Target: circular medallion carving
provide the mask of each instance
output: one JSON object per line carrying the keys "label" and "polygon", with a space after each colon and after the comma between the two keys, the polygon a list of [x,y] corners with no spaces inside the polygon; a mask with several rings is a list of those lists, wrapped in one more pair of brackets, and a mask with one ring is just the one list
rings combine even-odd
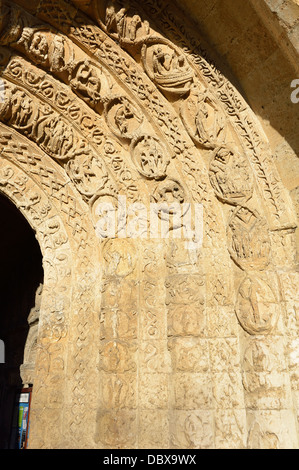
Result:
{"label": "circular medallion carving", "polygon": [[131,146],[131,151],[132,159],[139,173],[148,178],[157,180],[162,179],[166,176],[166,172],[169,161],[166,149],[157,138],[147,135],[143,135],[133,139]]}
{"label": "circular medallion carving", "polygon": [[108,180],[108,174],[103,162],[87,148],[88,149],[83,149],[81,154],[74,157],[72,160],[68,161],[66,168],[68,174],[80,193],[88,197],[92,197],[94,194],[103,189]]}
{"label": "circular medallion carving", "polygon": [[133,103],[125,96],[116,96],[107,103],[105,107],[105,113],[107,122],[110,128],[114,134],[122,138],[132,139],[137,130],[139,129],[143,121],[143,116]]}
{"label": "circular medallion carving", "polygon": [[242,205],[252,197],[253,189],[253,177],[249,165],[245,156],[231,147],[224,145],[219,147],[214,151],[210,165],[209,172],[210,181],[216,195],[221,201],[234,205]]}
{"label": "circular medallion carving", "polygon": [[151,38],[146,41],[142,49],[142,60],[145,70],[148,75],[161,91],[175,95],[182,96],[189,92],[193,79],[194,73],[187,61],[185,56],[181,52],[180,50],[167,40],[162,38]]}

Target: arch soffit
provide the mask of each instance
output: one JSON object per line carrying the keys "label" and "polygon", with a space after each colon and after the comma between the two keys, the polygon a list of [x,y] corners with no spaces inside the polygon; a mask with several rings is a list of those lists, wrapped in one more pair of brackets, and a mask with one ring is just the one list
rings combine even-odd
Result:
{"label": "arch soffit", "polygon": [[[83,201],[92,205],[101,195],[116,198],[119,193],[127,195],[132,202],[148,199],[164,181],[178,179],[194,201],[202,202],[217,199],[227,204],[252,210],[258,204],[271,230],[295,228],[295,218],[287,195],[272,164],[269,146],[257,120],[242,98],[214,65],[210,63],[206,52],[179,19],[168,12],[167,3],[155,9],[150,1],[145,2],[142,13],[133,1],[134,16],[124,12],[121,25],[116,20],[118,11],[106,5],[106,11],[98,7],[106,2],[73,2],[76,6],[58,0],[50,2],[42,0],[32,16],[15,4],[2,2],[2,14],[17,22],[18,28],[3,28],[0,35],[2,74],[6,87],[6,95],[0,111],[2,121],[12,127],[39,146],[62,167]],[[227,188],[220,187],[214,163],[219,161],[219,149],[230,155],[221,167],[238,173],[238,165],[233,161],[240,160],[243,173],[236,175],[240,181],[245,174],[254,176],[246,194],[236,187],[237,197],[231,197]],[[18,113],[14,116],[12,102],[17,104],[21,97],[25,100],[27,117],[24,122]],[[159,164],[146,153],[151,146],[159,157]],[[54,131],[68,136],[62,143],[53,138]],[[49,113],[49,120],[45,119],[45,113]],[[87,10],[88,16],[79,8]]]}

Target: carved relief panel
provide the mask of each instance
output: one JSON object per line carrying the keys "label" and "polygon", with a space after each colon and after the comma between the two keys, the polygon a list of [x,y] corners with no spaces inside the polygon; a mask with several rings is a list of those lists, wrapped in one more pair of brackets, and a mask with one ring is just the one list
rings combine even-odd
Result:
{"label": "carved relief panel", "polygon": [[[1,2],[0,45],[1,72],[6,90],[4,102],[0,104],[0,117],[4,129],[12,129],[19,143],[11,145],[3,132],[1,139],[11,157],[38,176],[51,197],[47,200],[34,191],[28,191],[26,174],[16,180],[9,165],[1,170],[0,186],[20,200],[20,209],[27,212],[36,225],[46,222],[43,237],[48,278],[45,287],[50,324],[56,319],[56,328],[46,330],[49,337],[58,339],[58,345],[39,359],[38,368],[62,372],[66,366],[58,360],[66,337],[71,349],[67,366],[69,398],[65,412],[68,427],[63,441],[72,447],[85,428],[82,446],[129,448],[155,446],[197,448],[263,446],[280,447],[276,424],[268,427],[256,410],[290,408],[290,393],[286,371],[267,346],[272,338],[283,357],[281,291],[272,255],[274,237],[270,231],[293,226],[291,212],[285,209],[284,192],[275,175],[265,139],[247,105],[198,45],[185,24],[162,2],[87,1],[42,0],[27,13],[14,2]],[[162,240],[134,240],[132,225],[135,207],[125,211],[120,196],[149,208],[151,204],[162,204],[158,212],[159,221],[173,220]],[[184,226],[184,217],[197,202],[204,205],[204,238],[201,250],[189,249],[175,236]],[[65,324],[60,314],[65,304],[50,293],[62,273],[73,293],[74,305],[70,322]],[[114,214],[117,230],[110,238],[99,223],[101,202],[122,213],[121,219]],[[62,180],[34,153],[26,152],[24,143],[44,152],[42,156],[51,159],[66,179]],[[72,258],[76,271],[72,274],[62,249],[69,241],[73,247]],[[63,213],[67,231],[63,231],[59,221],[49,216],[55,206]],[[54,406],[62,406],[62,395],[57,393]],[[142,235],[150,235],[147,218]],[[152,428],[157,431],[154,438],[148,431]],[[177,218],[178,207],[184,209]]]}

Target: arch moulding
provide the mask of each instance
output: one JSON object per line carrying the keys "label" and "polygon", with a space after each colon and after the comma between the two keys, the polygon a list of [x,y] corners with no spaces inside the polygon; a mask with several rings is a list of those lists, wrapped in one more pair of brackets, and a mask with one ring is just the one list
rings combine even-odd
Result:
{"label": "arch moulding", "polygon": [[[292,204],[272,162],[269,144],[255,114],[213,61],[208,47],[167,2],[132,2],[89,0],[48,0],[30,1],[0,1],[0,62],[3,94],[0,106],[0,188],[23,213],[35,231],[43,256],[45,276],[39,325],[30,436],[30,447],[153,448],[282,448],[298,446],[297,422],[298,378],[296,356],[298,325],[294,303],[297,279],[295,240],[296,220]],[[173,223],[164,237],[152,236],[149,214],[153,203],[172,204]],[[101,203],[118,210],[116,228],[111,237],[101,231]],[[200,205],[203,211],[202,244],[196,239]],[[190,232],[183,229],[190,214]],[[166,215],[160,208],[159,219]]]}

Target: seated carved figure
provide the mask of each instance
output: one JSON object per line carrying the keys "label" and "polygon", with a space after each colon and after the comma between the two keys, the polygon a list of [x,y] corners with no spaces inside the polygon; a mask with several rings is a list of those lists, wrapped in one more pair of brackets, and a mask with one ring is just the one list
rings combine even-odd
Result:
{"label": "seated carved figure", "polygon": [[88,60],[78,62],[72,72],[71,77],[70,84],[73,89],[79,94],[85,98],[94,102],[98,101],[100,97],[101,83],[100,79],[97,74],[96,69],[92,67]]}

